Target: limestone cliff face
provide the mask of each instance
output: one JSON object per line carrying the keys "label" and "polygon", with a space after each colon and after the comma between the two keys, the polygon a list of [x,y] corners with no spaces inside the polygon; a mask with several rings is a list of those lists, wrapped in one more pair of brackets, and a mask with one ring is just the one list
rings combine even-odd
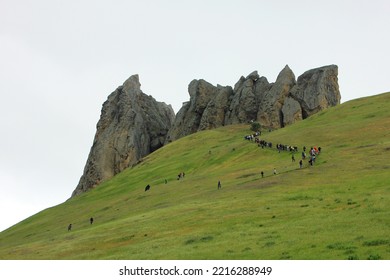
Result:
{"label": "limestone cliff face", "polygon": [[260,77],[257,71],[252,72],[246,78],[242,76],[232,90],[230,86],[214,86],[203,80],[195,80],[190,83],[189,88],[190,101],[185,103],[177,115],[168,135],[166,143],[198,131],[236,123],[247,123],[251,121],[258,121],[263,127],[280,128],[306,118],[323,109],[339,104],[341,98],[338,83],[338,67],[334,65],[326,66],[310,70],[299,76],[297,82],[292,70],[287,65],[279,74],[275,83],[269,83],[265,77]]}
{"label": "limestone cliff face", "polygon": [[171,106],[161,102],[157,102],[154,98],[143,93],[140,88],[140,84],[138,75],[133,75],[112,93],[104,103],[101,112],[101,116],[97,125],[97,129],[91,150],[82,176],[77,187],[73,192],[72,196],[77,195],[94,187],[104,180],[112,177],[126,168],[135,164],[142,158],[160,147],[164,144],[166,136],[173,122],[175,115]]}

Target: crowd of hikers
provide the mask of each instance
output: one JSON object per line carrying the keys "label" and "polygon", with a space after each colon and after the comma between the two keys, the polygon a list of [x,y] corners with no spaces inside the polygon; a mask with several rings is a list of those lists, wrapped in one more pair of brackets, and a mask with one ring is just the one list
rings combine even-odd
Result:
{"label": "crowd of hikers", "polygon": [[[298,146],[294,145],[289,145],[278,143],[274,146],[272,142],[269,142],[264,139],[260,139],[261,132],[255,132],[255,133],[244,136],[245,140],[256,143],[258,147],[263,149],[267,148],[271,149],[275,146],[277,153],[286,152],[291,152],[291,161],[294,162],[296,161],[295,154],[299,152]],[[303,146],[301,154],[301,158],[299,161],[299,169],[302,169],[304,166],[304,161],[308,159],[308,165],[313,166],[317,158],[321,152],[321,147],[312,146],[309,150],[305,147],[307,146]],[[273,168],[273,174],[276,175],[277,173],[276,168]],[[264,176],[264,171],[261,171],[262,179]]]}

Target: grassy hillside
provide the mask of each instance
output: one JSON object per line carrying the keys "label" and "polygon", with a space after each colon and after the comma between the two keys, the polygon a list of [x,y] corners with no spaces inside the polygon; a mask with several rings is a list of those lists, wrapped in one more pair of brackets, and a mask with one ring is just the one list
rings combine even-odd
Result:
{"label": "grassy hillside", "polygon": [[[249,132],[249,125],[228,126],[216,130],[200,132],[171,143],[145,158],[141,164],[125,171],[91,191],[57,206],[43,211],[0,233],[0,258],[5,259],[390,259],[390,93],[351,101],[322,112],[303,121],[279,130],[264,133],[260,138],[273,142],[274,148],[262,149],[252,142],[243,139]],[[304,169],[299,169],[298,163],[303,146],[322,146],[322,151],[313,167],[304,160]],[[278,153],[274,146],[278,143],[299,146],[299,153],[295,154],[296,162],[292,162],[290,152],[284,151]],[[185,177],[177,181],[177,174],[185,171]],[[73,229],[67,232],[68,223],[73,223]],[[143,191],[147,184],[151,185],[151,191]],[[223,187],[218,191],[217,184],[220,179]],[[89,217],[94,217],[94,224],[89,224]],[[265,175],[263,179],[259,174],[262,170]],[[278,174],[272,175],[275,167]]]}

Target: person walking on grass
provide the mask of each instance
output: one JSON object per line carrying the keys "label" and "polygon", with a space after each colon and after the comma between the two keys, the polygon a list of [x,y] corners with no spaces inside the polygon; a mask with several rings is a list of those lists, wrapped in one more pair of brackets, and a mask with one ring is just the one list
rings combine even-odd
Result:
{"label": "person walking on grass", "polygon": [[221,189],[222,185],[221,187],[221,183],[222,182],[218,181],[218,189]]}

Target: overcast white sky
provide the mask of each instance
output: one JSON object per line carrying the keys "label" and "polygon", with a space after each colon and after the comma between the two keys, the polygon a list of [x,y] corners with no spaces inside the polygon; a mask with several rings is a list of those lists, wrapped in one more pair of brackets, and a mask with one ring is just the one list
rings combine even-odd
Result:
{"label": "overcast white sky", "polygon": [[234,85],[242,75],[246,76],[256,69],[272,83],[287,63],[298,78],[305,70],[336,63],[339,67],[339,84],[343,102],[360,97],[390,91],[389,69],[390,61],[390,2],[386,0],[361,1],[357,0],[295,1],[227,0],[213,1],[197,0],[147,1],[111,0],[63,0],[0,0],[0,92],[1,98],[0,121],[0,231],[39,211],[69,199],[81,176],[93,139],[102,104],[109,94],[133,74],[139,74],[143,92],[172,105],[176,113],[189,98],[187,87],[191,80],[202,78],[213,84]]}

